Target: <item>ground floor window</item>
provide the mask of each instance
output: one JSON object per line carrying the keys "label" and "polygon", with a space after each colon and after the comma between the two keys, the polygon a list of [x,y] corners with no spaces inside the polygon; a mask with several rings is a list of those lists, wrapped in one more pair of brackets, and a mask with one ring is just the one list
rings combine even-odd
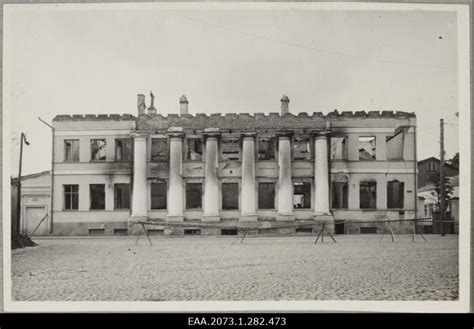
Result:
{"label": "ground floor window", "polygon": [[202,183],[187,183],[186,186],[186,209],[197,209],[202,208]]}
{"label": "ground floor window", "polygon": [[347,209],[348,207],[348,183],[346,182],[332,182],[332,208],[335,209]]}
{"label": "ground floor window", "polygon": [[361,182],[360,185],[360,209],[375,209],[376,207],[376,182]]}
{"label": "ground floor window", "polygon": [[225,210],[234,210],[239,209],[239,188],[238,183],[223,183],[222,186],[222,209]]}
{"label": "ground floor window", "polygon": [[387,208],[391,209],[392,208],[403,208],[404,206],[404,184],[405,183],[394,180],[396,181],[389,181],[387,184]]}
{"label": "ground floor window", "polygon": [[67,210],[78,210],[79,192],[79,185],[64,185],[64,209]]}
{"label": "ground floor window", "polygon": [[258,208],[261,209],[275,209],[275,183],[271,182],[259,182],[258,185]]}
{"label": "ground floor window", "polygon": [[160,182],[158,183],[152,183],[151,186],[151,209],[161,210],[166,209],[167,209],[167,186],[166,182]]}
{"label": "ground floor window", "polygon": [[130,184],[114,184],[114,209],[130,209]]}
{"label": "ground floor window", "polygon": [[91,184],[90,187],[90,209],[93,210],[105,210],[105,184]]}
{"label": "ground floor window", "polygon": [[310,209],[311,207],[311,183],[309,182],[294,182],[293,187],[294,191],[293,196],[293,204],[294,208],[299,209],[297,208]]}

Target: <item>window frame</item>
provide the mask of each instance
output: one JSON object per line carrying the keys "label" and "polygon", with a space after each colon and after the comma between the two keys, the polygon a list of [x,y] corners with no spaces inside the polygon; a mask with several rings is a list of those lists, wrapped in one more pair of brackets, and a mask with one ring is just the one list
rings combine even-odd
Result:
{"label": "window frame", "polygon": [[[79,184],[63,184],[63,211],[78,211],[79,209],[79,188],[80,188]],[[66,200],[68,197],[69,195],[71,207],[74,204],[72,198],[75,195],[77,195],[77,208],[66,208]],[[77,191],[66,192],[66,187],[77,187]]]}
{"label": "window frame", "polygon": [[[220,203],[220,209],[223,211],[240,211],[241,206],[240,197],[240,183],[237,181],[222,181],[220,185],[221,190]],[[224,185],[226,185],[227,184],[236,184],[237,186],[237,208],[224,208]]]}
{"label": "window frame", "polygon": [[[64,139],[64,158],[63,162],[80,162],[80,139]],[[77,142],[77,156],[77,160],[73,159],[67,159],[67,154],[68,154],[67,150],[68,148],[66,144],[68,142]],[[69,147],[70,151],[70,154],[72,154],[72,152],[71,150],[76,147],[72,147]]]}
{"label": "window frame", "polygon": [[[93,162],[106,162],[107,160],[107,140],[104,138],[91,138],[90,141],[90,161]],[[98,151],[100,156],[100,151],[103,150],[104,154],[104,159],[93,159],[93,151],[96,147],[97,149],[97,153]],[[103,141],[104,143],[103,149],[93,144],[96,141]]]}
{"label": "window frame", "polygon": [[[168,209],[168,181],[157,181],[155,182],[151,182],[150,185],[150,191],[149,195],[150,199],[150,210],[153,211],[167,211]],[[164,185],[165,187],[164,191],[165,193],[165,207],[163,208],[153,208],[153,185]]]}
{"label": "window frame", "polygon": [[[313,140],[310,136],[306,136],[302,135],[303,136],[293,136],[292,140],[291,141],[291,155],[292,161],[310,161],[315,158],[314,157],[314,144]],[[295,156],[295,151],[297,143],[297,139],[301,139],[309,141],[308,142],[308,149],[309,149],[307,153],[308,154],[307,158],[303,159],[297,159]]]}
{"label": "window frame", "polygon": [[[357,139],[358,161],[376,161],[377,159],[377,136],[373,135],[359,135]],[[374,142],[373,158],[371,159],[361,159],[360,150],[360,148],[361,138],[373,138]]]}
{"label": "window frame", "polygon": [[293,210],[309,210],[313,209],[313,185],[311,180],[308,180],[296,179],[292,181],[293,197],[295,196],[295,184],[301,184],[303,185],[308,184],[309,186],[309,207],[304,207],[304,205],[301,206],[303,207],[297,208],[293,203]]}
{"label": "window frame", "polygon": [[[131,188],[130,183],[115,183],[114,186],[114,210],[130,210],[131,208]],[[128,186],[128,207],[117,207],[117,187],[120,186],[125,186],[123,185]]]}
{"label": "window frame", "polygon": [[[115,160],[117,162],[123,162],[127,163],[132,161],[133,159],[133,151],[132,144],[133,146],[132,140],[133,139],[129,138],[123,137],[125,138],[115,138],[115,146],[114,144],[115,150],[114,148]],[[122,159],[118,159],[117,144],[120,141],[127,141],[129,144],[129,150],[128,148],[129,154],[129,158],[128,160],[124,160],[123,157],[124,151],[123,153],[124,148],[122,143]]]}
{"label": "window frame", "polygon": [[[277,208],[276,202],[277,196],[277,189],[276,191],[277,186],[275,185],[277,185],[275,181],[257,181],[257,210],[264,210],[262,211],[269,210],[276,210]],[[273,207],[271,208],[264,208],[260,207],[260,193],[259,186],[264,184],[272,184],[273,186]]]}
{"label": "window frame", "polygon": [[[373,181],[364,181],[359,183],[359,209],[364,210],[376,210],[377,208],[377,182]],[[374,197],[374,206],[372,207],[371,208],[369,204],[369,207],[362,207],[362,201],[361,194],[362,192],[361,187],[364,185],[370,185],[368,184],[373,184],[375,188]]]}
{"label": "window frame", "polygon": [[[275,136],[257,136],[256,141],[257,146],[256,149],[256,161],[276,161],[277,159],[277,137]],[[272,145],[273,151],[273,157],[262,159],[260,159],[260,145],[262,139],[273,140],[273,147]],[[268,146],[267,149],[268,151]]]}
{"label": "window frame", "polygon": [[[203,192],[204,186],[203,182],[191,181],[187,181],[185,185],[185,210],[202,210],[203,208]],[[200,186],[200,206],[198,207],[188,207],[188,186],[193,185],[197,185],[199,184]]]}
{"label": "window frame", "polygon": [[[106,184],[102,184],[98,183],[100,184],[89,184],[89,210],[94,211],[102,211],[106,210]],[[92,187],[94,186],[102,186],[103,188],[103,204],[104,204],[103,208],[92,208],[92,203],[93,199],[95,200],[98,198],[93,198],[92,191]]]}

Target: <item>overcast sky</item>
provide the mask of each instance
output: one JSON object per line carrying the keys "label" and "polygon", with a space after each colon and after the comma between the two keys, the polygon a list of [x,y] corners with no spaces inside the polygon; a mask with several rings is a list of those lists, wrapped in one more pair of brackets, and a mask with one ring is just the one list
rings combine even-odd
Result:
{"label": "overcast sky", "polygon": [[236,112],[279,112],[281,94],[289,95],[291,113],[341,110],[396,110],[416,112],[418,123],[418,159],[439,155],[439,119],[444,118],[448,123],[445,133],[447,159],[458,151],[458,122],[455,114],[458,110],[456,13],[427,11],[321,11],[299,10],[277,11],[213,11],[113,10],[48,10],[36,11],[26,10],[4,11],[4,111],[11,113],[11,166],[16,176],[18,158],[19,132],[25,132],[31,145],[24,150],[23,174],[51,169],[51,131],[36,118],[50,122],[58,114],[97,114],[128,113],[136,115],[136,94],[143,93],[155,92],[155,108],[162,114],[179,112],[179,97],[184,93],[190,102],[189,107],[191,113]]}

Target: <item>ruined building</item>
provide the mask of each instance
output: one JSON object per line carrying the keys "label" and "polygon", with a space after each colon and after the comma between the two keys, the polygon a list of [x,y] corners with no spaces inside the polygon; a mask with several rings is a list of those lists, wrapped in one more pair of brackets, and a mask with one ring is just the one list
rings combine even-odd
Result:
{"label": "ruined building", "polygon": [[[278,221],[321,220],[334,221],[334,233],[374,233],[383,226],[370,220],[415,218],[416,208],[416,176],[415,131],[416,119],[414,113],[388,111],[311,113],[292,114],[289,110],[290,99],[283,95],[280,113],[206,114],[190,114],[185,95],[179,101],[179,114],[163,115],[156,109],[152,98],[151,105],[147,108],[144,95],[138,95],[138,115],[57,115],[54,120],[54,168],[52,234],[133,234],[131,222],[138,220],[205,222],[244,221]],[[231,234],[224,229],[175,229],[174,234]],[[363,224],[351,225],[350,221],[368,221]],[[405,230],[399,222],[394,229]]]}

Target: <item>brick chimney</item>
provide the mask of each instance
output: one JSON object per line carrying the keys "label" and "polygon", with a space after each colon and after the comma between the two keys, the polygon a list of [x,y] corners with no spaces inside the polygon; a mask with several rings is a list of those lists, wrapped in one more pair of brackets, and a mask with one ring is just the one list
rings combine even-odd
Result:
{"label": "brick chimney", "polygon": [[289,113],[289,102],[290,102],[289,98],[285,95],[283,95],[281,99],[281,115],[283,115],[287,113]]}
{"label": "brick chimney", "polygon": [[188,105],[189,103],[185,95],[182,95],[179,101],[180,105],[180,114],[188,114]]}
{"label": "brick chimney", "polygon": [[137,99],[137,101],[138,115],[145,114],[146,105],[145,104],[145,95],[141,94],[138,94]]}

